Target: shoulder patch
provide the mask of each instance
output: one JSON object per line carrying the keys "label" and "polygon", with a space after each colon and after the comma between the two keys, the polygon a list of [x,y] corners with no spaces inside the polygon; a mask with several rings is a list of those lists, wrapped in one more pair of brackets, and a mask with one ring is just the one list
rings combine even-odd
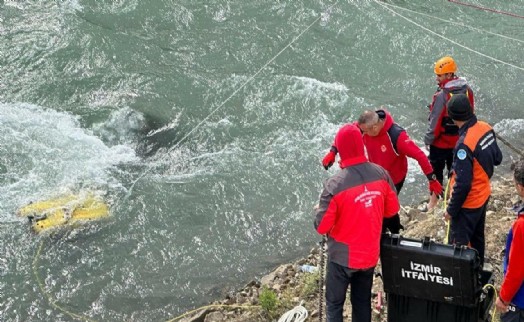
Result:
{"label": "shoulder patch", "polygon": [[457,152],[457,156],[459,160],[463,160],[466,159],[467,155],[466,151],[463,149],[459,149]]}

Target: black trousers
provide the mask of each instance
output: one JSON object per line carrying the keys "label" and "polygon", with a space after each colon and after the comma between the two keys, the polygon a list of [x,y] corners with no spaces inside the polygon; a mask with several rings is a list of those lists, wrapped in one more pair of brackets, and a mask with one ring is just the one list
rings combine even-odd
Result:
{"label": "black trousers", "polygon": [[500,318],[501,322],[524,322],[524,311],[515,306],[511,305],[509,307],[509,311],[505,313],[501,314]]}
{"label": "black trousers", "polygon": [[454,217],[452,217],[451,222],[449,244],[466,245],[476,249],[480,257],[481,265],[484,263],[485,247],[485,220],[488,201],[489,203],[489,198],[481,208],[472,209],[462,208],[458,214]]}
{"label": "black trousers", "polygon": [[431,145],[429,153],[429,160],[433,168],[434,173],[438,181],[443,184],[444,173],[444,169],[447,168],[448,174],[451,170],[453,159],[453,149],[444,149],[436,147]]}
{"label": "black trousers", "polygon": [[371,294],[373,279],[374,268],[363,270],[357,270],[348,268],[329,261],[327,266],[326,283],[326,296],[327,322],[343,322],[343,309],[346,297],[348,287],[351,283],[350,298],[352,309],[352,322],[371,322]]}

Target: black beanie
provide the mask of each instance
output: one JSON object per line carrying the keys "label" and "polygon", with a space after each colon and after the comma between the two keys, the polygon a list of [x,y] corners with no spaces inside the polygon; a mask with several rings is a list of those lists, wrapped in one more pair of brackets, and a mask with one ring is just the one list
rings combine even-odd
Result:
{"label": "black beanie", "polygon": [[447,108],[448,114],[453,120],[460,121],[466,121],[473,117],[474,114],[469,101],[467,95],[463,94],[455,94],[450,99],[447,104]]}

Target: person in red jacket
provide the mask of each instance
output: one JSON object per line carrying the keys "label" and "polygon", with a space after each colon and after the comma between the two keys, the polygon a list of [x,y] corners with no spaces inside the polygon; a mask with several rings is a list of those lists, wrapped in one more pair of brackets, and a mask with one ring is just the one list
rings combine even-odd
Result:
{"label": "person in red jacket", "polygon": [[[429,188],[430,194],[441,195],[443,190],[441,185],[434,174],[433,169],[428,159],[424,153],[410,138],[404,129],[395,123],[391,115],[384,110],[378,110],[376,111],[366,111],[361,114],[357,123],[363,134],[363,139],[367,152],[369,161],[378,164],[388,171],[395,185],[398,194],[403,186],[408,170],[407,156],[416,160],[429,181]],[[384,231],[387,227],[391,233],[397,234],[402,228],[398,214],[390,219],[384,220]],[[323,160],[323,165],[327,170],[334,162],[338,148],[335,141],[328,153]]]}
{"label": "person in red jacket", "polygon": [[[524,252],[524,204],[521,199],[520,204],[515,207],[517,217],[512,226],[507,237],[504,262],[504,279],[502,283],[499,296],[496,302],[496,306],[499,311],[504,313],[501,316],[501,322],[520,322],[524,321],[524,256],[522,255]],[[512,167],[514,171],[514,180],[517,193],[522,198],[524,198],[524,160],[516,162]]]}
{"label": "person in red jacket", "polygon": [[335,145],[340,156],[340,171],[326,181],[321,195],[314,222],[315,228],[319,234],[327,235],[328,261],[326,279],[327,322],[343,322],[343,308],[349,283],[351,285],[352,322],[371,322],[371,293],[374,268],[378,263],[382,222],[384,217],[394,216],[399,210],[399,204],[394,185],[387,171],[377,164],[368,162],[364,152],[364,144],[360,130],[351,123],[340,129],[335,138]]}
{"label": "person in red jacket", "polygon": [[[456,75],[457,71],[457,66],[453,58],[449,56],[445,56],[435,62],[434,71],[438,85],[438,89],[433,96],[431,105],[429,105],[429,117],[428,115],[429,126],[424,138],[424,142],[429,152],[429,158],[438,181],[443,185],[444,171],[445,167],[450,173],[453,159],[453,150],[459,137],[458,132],[458,128],[448,115],[446,105],[450,98],[456,94],[466,94],[472,107],[474,107],[474,97],[473,92],[468,84],[466,79]],[[429,203],[434,206],[438,201],[434,196]]]}

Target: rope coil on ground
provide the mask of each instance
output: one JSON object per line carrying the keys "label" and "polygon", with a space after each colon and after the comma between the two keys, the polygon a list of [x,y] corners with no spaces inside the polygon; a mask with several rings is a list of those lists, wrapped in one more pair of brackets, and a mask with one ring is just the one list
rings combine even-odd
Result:
{"label": "rope coil on ground", "polygon": [[299,305],[288,311],[282,315],[278,322],[302,322],[306,320],[308,316],[308,312],[306,309],[303,305],[303,301],[301,301]]}

